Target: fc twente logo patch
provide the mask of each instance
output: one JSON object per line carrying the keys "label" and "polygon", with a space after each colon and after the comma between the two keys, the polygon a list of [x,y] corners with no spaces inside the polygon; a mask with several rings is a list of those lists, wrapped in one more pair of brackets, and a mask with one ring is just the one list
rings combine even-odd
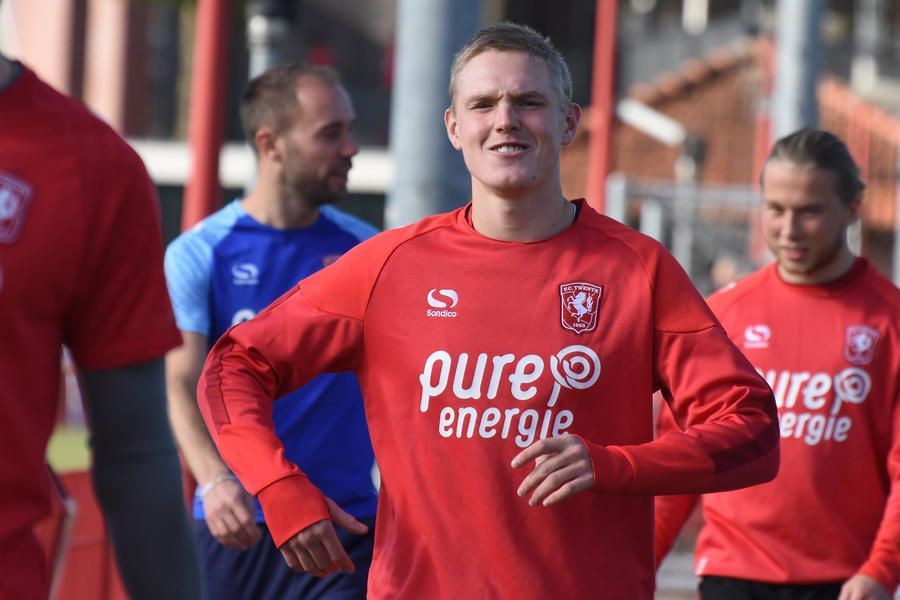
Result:
{"label": "fc twente logo patch", "polygon": [[596,329],[600,304],[604,287],[583,282],[573,282],[560,285],[561,317],[561,326],[579,335]]}
{"label": "fc twente logo patch", "polygon": [[32,195],[32,189],[28,184],[6,173],[0,173],[0,243],[11,244],[18,240]]}
{"label": "fc twente logo patch", "polygon": [[870,363],[873,359],[875,350],[879,337],[878,331],[870,327],[863,325],[855,325],[847,327],[844,350],[844,356],[851,363],[855,365],[865,365]]}

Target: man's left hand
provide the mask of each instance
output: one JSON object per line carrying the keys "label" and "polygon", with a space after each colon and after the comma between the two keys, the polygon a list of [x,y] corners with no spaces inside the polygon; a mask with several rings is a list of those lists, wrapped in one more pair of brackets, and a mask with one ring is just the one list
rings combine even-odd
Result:
{"label": "man's left hand", "polygon": [[541,440],[531,445],[516,456],[512,462],[512,468],[519,468],[534,460],[535,469],[524,479],[517,492],[522,497],[533,491],[528,503],[532,506],[538,505],[549,506],[556,504],[594,486],[594,478],[592,464],[588,450],[579,437],[570,435]]}
{"label": "man's left hand", "polygon": [[865,575],[857,574],[846,581],[842,588],[838,600],[891,600],[891,597],[878,581]]}

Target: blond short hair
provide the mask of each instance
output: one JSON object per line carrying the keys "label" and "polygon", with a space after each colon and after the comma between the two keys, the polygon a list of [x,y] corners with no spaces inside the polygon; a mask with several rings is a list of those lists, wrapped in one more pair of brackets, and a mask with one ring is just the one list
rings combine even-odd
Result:
{"label": "blond short hair", "polygon": [[562,110],[568,109],[572,101],[572,80],[569,68],[565,60],[548,38],[543,36],[530,27],[510,22],[502,22],[478,31],[455,55],[451,69],[449,87],[449,98],[452,106],[456,83],[462,70],[474,58],[480,54],[489,50],[522,52],[544,62],[552,74]]}

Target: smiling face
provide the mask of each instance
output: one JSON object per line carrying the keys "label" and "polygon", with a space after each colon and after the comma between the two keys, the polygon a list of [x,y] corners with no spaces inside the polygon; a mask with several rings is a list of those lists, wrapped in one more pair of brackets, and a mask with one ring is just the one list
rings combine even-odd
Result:
{"label": "smiling face", "polygon": [[853,265],[854,257],[846,242],[846,230],[858,217],[859,199],[848,202],[838,197],[835,173],[821,169],[803,166],[774,158],[766,165],[762,180],[762,193],[764,202],[762,218],[764,235],[768,246],[778,263],[779,272],[786,281],[803,284],[823,283],[839,278]]}
{"label": "smiling face", "polygon": [[348,174],[352,164],[351,159],[359,150],[352,133],[354,114],[348,94],[342,87],[312,80],[303,82],[297,88],[298,116],[289,128],[278,135],[276,143],[280,146],[282,164],[281,175],[282,183],[315,206],[339,200],[346,192]]}
{"label": "smiling face", "polygon": [[452,105],[445,113],[445,123],[450,141],[456,149],[462,151],[466,165],[472,177],[473,199],[486,195],[508,198],[517,198],[536,194],[561,197],[559,177],[560,149],[574,138],[580,116],[580,109],[576,104],[562,108],[549,67],[543,61],[522,52],[488,50],[472,58],[459,73],[454,92]]}

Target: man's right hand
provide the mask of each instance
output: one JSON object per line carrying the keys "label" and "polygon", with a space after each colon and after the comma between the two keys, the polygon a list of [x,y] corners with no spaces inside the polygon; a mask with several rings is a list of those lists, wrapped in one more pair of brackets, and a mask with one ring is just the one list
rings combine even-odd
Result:
{"label": "man's right hand", "polygon": [[296,534],[279,548],[288,566],[296,571],[309,573],[319,577],[324,577],[341,570],[349,574],[355,572],[355,566],[344,549],[336,533],[334,525],[340,526],[354,534],[361,535],[368,531],[368,527],[339,507],[331,499],[325,498],[332,518],[316,522]]}
{"label": "man's right hand", "polygon": [[166,356],[165,366],[169,415],[173,432],[190,471],[201,485],[208,485],[218,477],[224,479],[213,484],[203,498],[207,527],[216,540],[226,546],[245,550],[261,539],[261,532],[256,523],[253,499],[236,480],[223,478],[230,471],[221,459],[199,412],[195,392],[209,346],[205,335],[188,331],[182,331],[183,345],[170,351]]}
{"label": "man's right hand", "polygon": [[256,522],[253,498],[243,488],[239,482],[232,480],[225,480],[211,488],[203,498],[203,502],[207,525],[211,534],[222,544],[229,547],[245,550],[257,542],[261,537],[260,529]]}

